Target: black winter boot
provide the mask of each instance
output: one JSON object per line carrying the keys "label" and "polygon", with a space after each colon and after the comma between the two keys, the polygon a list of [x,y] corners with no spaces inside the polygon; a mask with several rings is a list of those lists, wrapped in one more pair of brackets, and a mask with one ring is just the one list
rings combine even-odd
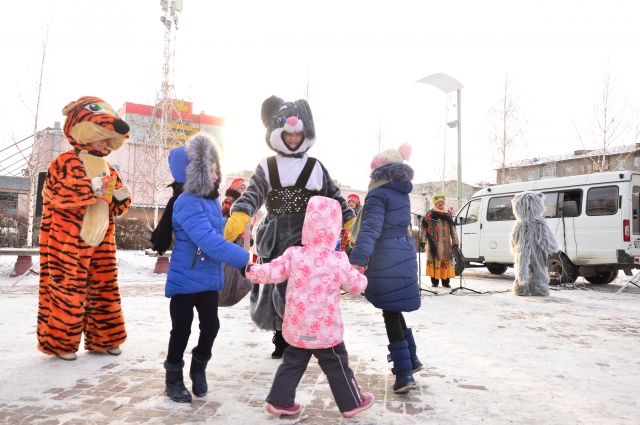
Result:
{"label": "black winter boot", "polygon": [[193,394],[197,397],[202,397],[208,393],[208,386],[206,380],[206,367],[209,360],[211,359],[211,355],[207,357],[198,354],[194,352],[197,348],[196,346],[192,351],[192,358],[189,375],[192,381],[192,388]]}
{"label": "black winter boot", "polygon": [[175,364],[169,363],[165,359],[164,365],[166,372],[166,376],[165,383],[166,381],[165,393],[172,400],[175,402],[180,402],[187,403],[191,402],[192,398],[191,394],[186,388],[183,381],[183,373],[184,361]]}
{"label": "black winter boot", "polygon": [[450,284],[450,279],[442,279],[442,286],[446,288],[450,288],[451,287]]}
{"label": "black winter boot", "polygon": [[393,361],[394,365],[392,372],[396,377],[396,381],[393,386],[394,393],[406,393],[415,388],[415,381],[412,374],[412,367],[410,359],[410,355],[407,341],[397,341],[387,346],[391,354],[388,357],[388,361]]}
{"label": "black winter boot", "polygon": [[416,353],[417,349],[414,338],[412,334],[412,328],[408,328],[404,330],[405,339],[407,342],[410,355],[410,359],[412,367],[412,373],[414,374],[424,368],[422,364],[418,358]]}
{"label": "black winter boot", "polygon": [[275,350],[273,352],[271,356],[274,359],[281,359],[284,351],[289,345],[283,337],[281,331],[276,330],[274,336],[272,340],[275,346]]}
{"label": "black winter boot", "polygon": [[439,280],[434,278],[431,278],[432,287],[438,287],[439,283]]}

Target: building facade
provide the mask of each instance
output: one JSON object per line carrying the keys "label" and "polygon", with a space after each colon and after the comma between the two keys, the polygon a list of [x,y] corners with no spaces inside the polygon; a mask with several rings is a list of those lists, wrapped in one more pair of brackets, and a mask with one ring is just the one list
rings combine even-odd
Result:
{"label": "building facade", "polygon": [[[441,193],[445,194],[447,200],[446,202],[447,208],[452,207],[455,211],[457,207],[457,180],[448,180],[446,181],[442,181],[418,183],[414,183],[412,195],[419,195],[425,197],[427,201],[427,209],[431,208],[431,198],[437,193]],[[464,205],[471,197],[474,193],[482,188],[467,184],[463,182],[462,193],[462,205]]]}
{"label": "building facade", "polygon": [[[167,186],[173,181],[168,164],[168,153],[176,147],[183,145],[188,138],[201,130],[210,134],[223,146],[224,142],[222,130],[226,119],[205,114],[203,110],[198,114],[193,114],[193,106],[191,102],[175,101],[167,124],[172,130],[171,134],[166,134],[162,143],[157,143],[157,118],[158,110],[152,106],[127,102],[117,112],[130,126],[130,138],[121,149],[108,155],[107,159],[119,172],[123,180],[130,188],[133,198],[132,209],[123,217],[142,219],[153,222],[156,205],[163,210],[173,191]],[[60,123],[56,122],[53,128],[48,128],[40,132],[33,145],[33,157],[36,173],[46,172],[52,159],[60,153],[72,149],[60,127]],[[29,174],[26,169],[22,173],[25,177]],[[24,213],[27,209],[25,202]]]}
{"label": "building facade", "polygon": [[640,171],[640,143],[636,144],[619,146],[606,150],[578,150],[571,154],[529,159],[508,164],[503,168],[496,170],[496,180],[498,184],[503,184],[552,178],[588,174],[606,171]]}

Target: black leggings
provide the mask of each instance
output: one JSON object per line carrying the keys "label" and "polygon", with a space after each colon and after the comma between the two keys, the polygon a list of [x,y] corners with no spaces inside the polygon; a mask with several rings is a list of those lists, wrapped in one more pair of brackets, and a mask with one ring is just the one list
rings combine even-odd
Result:
{"label": "black leggings", "polygon": [[220,326],[218,315],[218,291],[207,291],[193,294],[179,294],[172,297],[170,303],[170,312],[172,323],[172,328],[169,342],[167,358],[168,363],[180,363],[189,340],[194,314],[193,310],[195,306],[198,313],[200,333],[196,353],[204,357],[211,357],[211,350]]}
{"label": "black leggings", "polygon": [[[439,284],[439,279],[436,279],[432,277],[431,280],[432,284],[436,285]],[[448,285],[450,283],[450,279],[441,279],[443,285]]]}
{"label": "black leggings", "polygon": [[404,330],[407,329],[406,323],[402,314],[402,312],[391,311],[387,311],[383,310],[382,312],[389,341],[390,344],[394,342],[401,341],[405,340],[404,334]]}

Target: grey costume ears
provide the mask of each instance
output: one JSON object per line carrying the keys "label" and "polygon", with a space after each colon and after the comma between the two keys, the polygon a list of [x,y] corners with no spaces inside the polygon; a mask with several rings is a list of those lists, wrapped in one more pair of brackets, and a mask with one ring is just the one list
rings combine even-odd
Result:
{"label": "grey costume ears", "polygon": [[[294,102],[284,102],[282,99],[275,96],[271,96],[263,102],[261,112],[261,118],[266,130],[266,141],[269,148],[285,156],[294,157],[300,157],[315,144],[315,129],[312,112],[307,101],[303,99],[298,100]],[[295,150],[291,150],[284,142],[281,135],[285,131],[289,132],[298,131],[302,131],[304,136],[304,140]]]}

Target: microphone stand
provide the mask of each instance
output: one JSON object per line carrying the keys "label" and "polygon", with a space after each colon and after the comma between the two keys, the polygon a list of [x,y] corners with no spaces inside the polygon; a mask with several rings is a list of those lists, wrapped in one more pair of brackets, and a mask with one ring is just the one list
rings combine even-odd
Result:
{"label": "microphone stand", "polygon": [[[455,288],[450,291],[450,294],[454,294],[456,291],[461,290],[466,290],[472,292],[476,294],[482,294],[482,292],[471,289],[463,286],[462,279],[462,271],[459,276],[459,287]],[[467,219],[459,216],[460,222],[459,221],[460,227],[460,233],[459,238],[460,246],[459,244],[460,252],[461,254],[462,252],[463,228],[464,223]],[[463,255],[461,259],[462,261],[464,260]]]}
{"label": "microphone stand", "polygon": [[[419,237],[418,238],[418,258],[419,266],[418,271],[419,285],[420,291],[422,291],[430,293],[435,295],[439,295],[439,293],[435,291],[430,290],[423,288],[423,285],[421,279],[422,274],[421,273],[421,253],[420,242],[421,244]],[[410,213],[414,215],[418,218],[420,224],[419,225],[420,229],[422,226],[422,219],[424,216],[414,213]]]}

